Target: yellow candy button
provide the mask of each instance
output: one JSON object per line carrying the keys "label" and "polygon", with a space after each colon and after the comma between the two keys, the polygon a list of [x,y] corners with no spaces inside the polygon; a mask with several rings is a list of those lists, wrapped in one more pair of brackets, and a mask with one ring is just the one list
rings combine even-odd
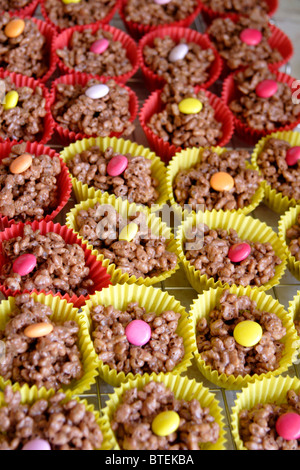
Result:
{"label": "yellow candy button", "polygon": [[152,430],[156,435],[161,436],[167,436],[171,434],[177,430],[179,426],[180,422],[180,418],[178,414],[174,411],[166,411],[157,415],[152,422]]}
{"label": "yellow candy button", "polygon": [[263,332],[262,327],[256,322],[248,320],[238,323],[236,326],[233,333],[235,341],[239,344],[244,347],[251,347],[256,345],[261,339]]}
{"label": "yellow candy button", "polygon": [[74,3],[75,4],[80,3],[81,0],[63,0],[61,1],[65,4],[70,4]]}
{"label": "yellow candy button", "polygon": [[133,222],[129,224],[122,229],[119,236],[119,240],[122,240],[130,242],[134,239],[137,234],[139,229],[137,224],[136,224]]}
{"label": "yellow candy button", "polygon": [[17,91],[13,90],[6,94],[3,106],[4,109],[7,110],[15,108],[17,106],[19,98],[19,95]]}
{"label": "yellow candy button", "polygon": [[3,33],[9,38],[15,38],[21,35],[23,32],[25,28],[25,24],[24,20],[18,18],[11,20],[6,26]]}
{"label": "yellow candy button", "polygon": [[20,174],[26,171],[32,164],[32,156],[29,154],[22,154],[22,155],[16,158],[10,165],[10,172],[14,174]]}
{"label": "yellow candy button", "polygon": [[211,177],[210,184],[213,189],[220,192],[225,191],[230,191],[234,186],[234,179],[227,173],[223,172],[220,172],[216,173]]}
{"label": "yellow candy button", "polygon": [[178,107],[180,112],[184,114],[195,114],[199,113],[202,109],[203,108],[203,104],[197,99],[193,98],[186,98],[179,103]]}

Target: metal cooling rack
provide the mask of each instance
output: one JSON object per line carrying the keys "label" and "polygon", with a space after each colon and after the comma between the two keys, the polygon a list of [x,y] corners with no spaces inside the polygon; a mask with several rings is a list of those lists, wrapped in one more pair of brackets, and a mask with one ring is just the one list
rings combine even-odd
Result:
{"label": "metal cooling rack", "polygon": [[[203,377],[194,362],[185,374],[189,377],[201,383],[211,391],[219,402],[220,406],[223,410],[227,442],[226,447],[227,450],[236,450],[231,431],[230,419],[231,409],[234,404],[237,391],[230,391],[220,388],[209,382]],[[189,284],[185,277],[184,271],[180,269],[169,279],[154,286],[168,292],[178,300],[189,311],[191,305],[198,294]],[[267,294],[271,295],[281,303],[287,309],[289,303],[300,289],[300,284],[294,277],[287,270],[279,285],[268,291]],[[114,388],[103,381],[98,377],[96,382],[89,391],[79,397],[84,398],[90,403],[94,405],[95,409],[100,411],[105,405],[109,394],[113,393]],[[262,203],[254,212],[249,215],[266,223],[277,233],[278,227],[279,216],[271,211]],[[149,94],[143,82],[140,69],[137,74],[127,82],[127,85],[135,91],[138,96],[140,107]],[[147,147],[147,140],[137,120],[136,125],[136,129],[131,139],[136,142]],[[226,146],[229,149],[245,149],[251,152],[251,147],[245,147],[245,143],[234,137],[230,143]],[[70,208],[74,206],[75,201],[72,197],[68,204],[54,221],[64,224],[66,215]],[[200,15],[191,26],[191,28],[203,33],[206,27]],[[286,374],[293,377],[300,377],[300,365],[293,365]],[[125,31],[124,25],[117,13],[110,24]],[[209,89],[214,93],[220,96],[221,83],[217,83]],[[47,145],[55,149],[59,152],[62,148],[54,139]],[[286,74],[291,74],[291,68],[288,63],[283,70]],[[43,19],[39,7],[34,15],[39,19]]]}

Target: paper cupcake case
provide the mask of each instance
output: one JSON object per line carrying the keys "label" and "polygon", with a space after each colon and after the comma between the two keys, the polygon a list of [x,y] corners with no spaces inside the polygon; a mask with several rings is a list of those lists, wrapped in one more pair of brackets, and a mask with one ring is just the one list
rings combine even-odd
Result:
{"label": "paper cupcake case", "polygon": [[[74,304],[74,307],[80,308],[90,296],[97,291],[101,291],[102,289],[110,284],[110,276],[106,269],[102,264],[96,252],[89,249],[77,236],[73,231],[66,226],[63,226],[57,223],[41,221],[43,222],[34,222],[30,224],[33,230],[39,230],[42,235],[51,232],[57,233],[69,244],[78,244],[84,251],[86,264],[90,269],[89,278],[94,281],[94,286],[92,287],[88,296],[79,295],[81,296],[73,295],[71,296],[67,294],[63,295],[59,293],[55,294],[51,291],[47,292],[43,290],[39,291],[35,290],[29,293],[36,293],[51,294],[69,302]],[[7,260],[2,251],[2,245],[3,241],[23,235],[24,223],[20,223],[11,226],[4,230],[4,232],[0,232],[0,272]],[[6,297],[15,296],[20,293],[20,291],[13,291],[0,284],[0,290]],[[26,289],[22,292],[28,292]]]}
{"label": "paper cupcake case", "polygon": [[[54,42],[53,54],[56,59],[60,69],[63,74],[70,74],[76,72],[76,70],[69,68],[57,54],[56,50],[67,48],[74,32],[81,32],[87,29],[91,30],[94,35],[99,29],[111,33],[113,36],[113,41],[117,41],[121,42],[123,47],[126,51],[127,57],[131,63],[132,67],[130,71],[119,76],[108,77],[113,79],[119,83],[126,83],[137,71],[139,67],[139,62],[137,54],[137,46],[133,39],[122,31],[114,27],[107,24],[102,24],[97,23],[90,25],[86,25],[76,26],[65,30],[57,36]],[[92,75],[101,80],[103,76],[98,74]]]}
{"label": "paper cupcake case", "polygon": [[177,251],[187,278],[192,287],[199,293],[209,289],[218,287],[229,288],[228,283],[224,284],[220,281],[214,281],[214,278],[208,278],[207,275],[201,275],[200,271],[190,264],[185,255],[184,246],[187,234],[191,228],[199,224],[206,224],[212,229],[221,228],[227,230],[234,229],[242,240],[246,240],[254,242],[267,243],[271,244],[277,256],[282,260],[281,264],[276,266],[275,271],[275,276],[267,283],[261,286],[251,286],[252,289],[258,291],[267,291],[280,283],[280,280],[285,272],[287,263],[286,249],[281,240],[274,231],[263,222],[248,215],[213,210],[190,215],[179,227],[176,236]]}
{"label": "paper cupcake case", "polygon": [[[227,18],[236,19],[241,15],[234,13],[223,13],[215,11],[209,7],[199,0],[199,2],[201,5],[201,13],[204,20],[207,25],[211,24],[214,19],[219,18]],[[269,8],[268,15],[270,17],[274,16],[279,6],[279,1],[277,0],[265,0],[265,3],[267,3]]]}
{"label": "paper cupcake case", "polygon": [[[266,136],[276,132],[280,132],[292,130],[296,128],[300,122],[300,113],[294,121],[286,125],[279,126],[279,127],[268,131],[263,129],[262,131],[249,127],[244,123],[233,113],[233,115],[235,130],[237,134],[247,143],[254,145],[261,139]],[[234,72],[227,77],[223,83],[221,98],[228,107],[232,101],[239,98],[242,95],[236,87],[234,78],[237,72]],[[288,85],[291,89],[293,94],[299,94],[300,85],[296,79],[282,72],[274,70],[269,67],[276,77],[277,81]],[[297,84],[296,88],[292,85],[296,83]]]}
{"label": "paper cupcake case", "polygon": [[218,424],[220,429],[220,433],[219,438],[216,444],[207,443],[202,445],[201,450],[226,450],[225,446],[227,441],[223,413],[219,403],[214,394],[210,392],[208,388],[204,387],[202,383],[198,383],[194,380],[180,377],[169,374],[152,374],[150,375],[146,374],[142,377],[139,377],[134,380],[131,380],[121,385],[114,393],[109,395],[109,399],[103,411],[104,418],[103,427],[104,439],[103,450],[120,450],[120,448],[115,435],[111,428],[111,422],[116,411],[122,402],[122,397],[126,391],[135,388],[140,390],[148,383],[152,381],[164,383],[166,387],[172,390],[176,399],[190,401],[196,398],[200,403],[201,407],[209,408],[210,413]]}
{"label": "paper cupcake case", "polygon": [[[38,390],[34,388],[29,389],[26,385],[18,389],[21,395],[21,404],[32,406],[36,402],[42,399],[49,400],[54,394],[53,390],[48,391],[44,388]],[[105,423],[99,412],[95,410],[94,406],[88,403],[88,401],[84,399],[79,399],[79,397],[71,395],[73,394],[67,391],[65,394],[65,398],[63,401],[63,403],[74,400],[84,405],[87,411],[93,413],[97,423],[103,435],[104,432],[104,425]],[[0,393],[0,409],[6,405],[4,394],[1,390]],[[14,385],[12,390],[16,391],[16,387]],[[101,449],[95,449],[98,450],[102,450],[102,446]]]}
{"label": "paper cupcake case", "polygon": [[[161,99],[162,90],[157,90],[151,93],[150,97],[146,100],[139,113],[139,121],[148,141],[150,148],[166,163],[168,163],[174,155],[183,149],[167,142],[166,142],[152,131],[147,125],[150,119],[153,115],[162,111],[165,106],[162,102]],[[205,93],[209,100],[209,104],[214,108],[216,121],[221,122],[223,135],[217,145],[221,147],[226,145],[232,138],[234,131],[234,120],[233,115],[226,104],[218,97],[206,89]],[[201,88],[196,86],[194,91],[198,92]]]}
{"label": "paper cupcake case", "polygon": [[[120,285],[114,285],[102,290],[102,292],[98,292],[88,300],[82,310],[86,317],[91,337],[92,337],[93,327],[90,313],[95,306],[100,305],[108,306],[113,305],[116,309],[125,310],[130,302],[138,302],[139,306],[145,308],[147,312],[155,312],[158,317],[164,311],[172,310],[181,315],[176,333],[183,338],[185,353],[182,360],[172,371],[172,376],[178,376],[184,373],[191,364],[195,347],[191,326],[188,320],[187,313],[182,305],[172,296],[160,289],[149,286],[130,284],[126,284]],[[107,383],[115,387],[129,380],[144,377],[144,375],[130,373],[126,375],[123,371],[118,372],[114,369],[110,368],[108,364],[104,364],[102,360],[98,359],[98,368],[100,377]]]}
{"label": "paper cupcake case", "polygon": [[39,0],[34,0],[30,2],[29,3],[29,4],[23,8],[18,10],[13,10],[9,12],[15,15],[17,15],[21,17],[25,17],[33,16],[33,15],[35,12],[39,3]]}
{"label": "paper cupcake case", "polygon": [[[47,113],[44,119],[44,129],[42,135],[37,135],[35,141],[41,144],[46,144],[51,138],[54,131],[53,127],[54,123],[52,116],[50,112],[49,99],[49,94],[48,90],[42,82],[26,76],[12,72],[12,73],[2,69],[0,69],[0,79],[3,79],[7,77],[11,78],[12,83],[14,83],[16,87],[28,87],[34,90],[38,87],[40,87],[46,102],[45,107]],[[0,138],[0,142],[4,142],[2,138]]]}
{"label": "paper cupcake case", "polygon": [[156,31],[166,26],[175,27],[183,27],[187,28],[191,25],[200,13],[201,9],[200,2],[196,7],[193,13],[183,19],[179,21],[171,22],[167,24],[156,25],[142,24],[133,22],[126,19],[125,8],[129,0],[121,0],[118,12],[130,36],[134,38],[137,42],[145,35],[153,31]]}
{"label": "paper cupcake case", "polygon": [[[258,374],[242,376],[227,375],[224,373],[220,374],[210,366],[206,365],[196,347],[194,354],[197,366],[202,375],[208,380],[219,387],[222,387],[228,390],[238,390],[257,380],[266,377],[272,377],[280,375],[287,371],[297,359],[300,342],[292,320],[281,304],[270,295],[250,288],[233,286],[229,289],[231,293],[240,296],[246,295],[256,302],[258,310],[266,311],[277,315],[282,321],[283,325],[286,329],[286,335],[281,341],[286,345],[278,369],[264,374]],[[216,306],[225,289],[221,288],[216,288],[203,292],[193,303],[191,307],[189,320],[192,325],[195,342],[196,344],[196,326],[202,317],[209,319],[209,314]]]}
{"label": "paper cupcake case", "polygon": [[261,380],[256,380],[255,382],[248,385],[242,391],[238,393],[233,406],[230,417],[232,430],[232,433],[237,450],[246,451],[247,449],[240,437],[239,428],[239,413],[244,410],[250,410],[259,404],[277,404],[279,405],[287,402],[286,395],[289,390],[293,390],[298,394],[300,390],[300,382],[298,378],[286,376],[287,377],[275,377],[265,378]]}
{"label": "paper cupcake case", "polygon": [[[168,198],[172,206],[178,215],[179,218],[184,219],[190,214],[196,212],[184,209],[176,202],[173,187],[174,181],[179,171],[185,170],[191,168],[201,161],[204,148],[190,148],[181,151],[175,155],[169,163],[166,177],[168,192]],[[241,209],[229,211],[228,212],[246,215],[254,211],[254,209],[262,202],[264,195],[264,190],[261,183],[253,197],[250,204]],[[219,155],[221,155],[227,151],[227,148],[215,147],[211,147],[211,150]],[[246,167],[249,169],[257,169],[253,166],[246,162]]]}
{"label": "paper cupcake case", "polygon": [[[67,167],[63,160],[60,157],[61,167],[61,172],[58,176],[57,181],[58,198],[57,199],[57,207],[50,213],[45,216],[43,220],[47,222],[54,219],[63,209],[67,204],[70,198],[72,190],[72,181]],[[48,155],[52,158],[60,156],[54,150],[49,147],[43,145],[36,142],[33,143],[27,142],[26,147],[26,151],[32,155],[37,156],[44,155],[44,154]],[[0,162],[9,155],[12,147],[20,143],[16,141],[7,141],[0,144]],[[13,219],[6,218],[9,222],[8,227],[11,223],[15,223]]]}
{"label": "paper cupcake case", "polygon": [[287,230],[297,223],[297,218],[300,212],[300,205],[295,206],[297,207],[292,207],[284,214],[280,218],[278,226],[278,235],[282,243],[285,248],[287,256],[288,269],[299,282],[300,280],[300,261],[296,261],[296,259],[291,253],[288,247],[289,242],[288,242],[286,234]]}
{"label": "paper cupcake case", "polygon": [[[96,21],[97,22],[93,21],[92,20],[90,24],[108,24],[113,18],[117,12],[119,8],[122,1],[123,0],[116,0],[114,6],[102,20]],[[58,33],[62,32],[64,30],[68,28],[61,28],[57,25],[51,21],[47,13],[46,6],[46,0],[39,0],[42,16],[43,16],[45,21],[53,27],[55,28]]]}
{"label": "paper cupcake case", "polygon": [[[68,385],[62,385],[61,390],[68,391],[74,395],[81,394],[90,389],[92,384],[96,383],[96,378],[98,375],[97,364],[97,357],[89,333],[88,327],[85,316],[79,312],[78,308],[74,308],[73,304],[61,299],[57,296],[33,293],[32,296],[35,301],[46,305],[52,309],[53,313],[50,318],[55,323],[60,324],[67,321],[75,322],[79,325],[78,340],[77,346],[81,354],[81,360],[84,372],[80,380],[74,380]],[[12,313],[15,307],[15,298],[10,296],[7,300],[3,300],[0,305],[0,329],[4,330],[6,325],[9,321]],[[0,375],[0,386],[2,391],[6,385],[13,385],[15,389],[20,389],[21,385],[17,382],[13,382],[10,380],[6,380]],[[36,385],[32,386],[24,385],[29,391],[31,389],[38,390]]]}
{"label": "paper cupcake case", "polygon": [[[56,100],[56,88],[58,84],[77,85],[85,86],[91,79],[95,79],[95,76],[89,74],[73,73],[74,74],[63,75],[52,82],[49,100],[49,108],[54,128],[60,139],[60,141],[63,145],[67,145],[78,140],[91,137],[98,137],[96,136],[89,136],[79,132],[73,132],[62,126],[56,121],[51,113],[51,108],[54,104]],[[129,103],[129,110],[131,117],[129,121],[132,122],[136,119],[138,111],[138,99],[134,91],[122,84],[118,84],[128,92],[130,98]],[[118,133],[113,133],[108,137],[120,137],[123,132]],[[100,82],[105,83],[110,79],[107,77],[102,77]]]}
{"label": "paper cupcake case", "polygon": [[105,259],[103,255],[98,252],[96,248],[91,245],[90,242],[79,235],[76,218],[80,210],[87,210],[93,207],[98,202],[102,205],[110,205],[125,218],[136,213],[137,211],[146,213],[147,219],[147,223],[150,228],[152,233],[166,238],[167,242],[166,249],[171,252],[177,254],[176,243],[169,227],[158,217],[143,206],[134,204],[129,204],[128,201],[112,196],[104,196],[98,198],[85,200],[75,206],[66,216],[66,226],[75,233],[80,240],[91,250],[97,254],[99,259],[109,275],[111,284],[125,284],[123,283],[151,286],[163,281],[172,276],[179,268],[178,264],[171,270],[152,277],[141,277],[137,278],[133,275],[129,276],[128,273],[124,272],[114,264],[109,262],[109,259]]}
{"label": "paper cupcake case", "polygon": [[178,44],[183,37],[188,42],[196,43],[203,49],[212,49],[216,58],[208,70],[209,77],[207,81],[199,86],[202,88],[207,89],[215,83],[221,75],[223,62],[215,47],[211,42],[206,34],[202,34],[192,29],[180,27],[163,27],[158,30],[153,31],[147,34],[139,41],[138,48],[138,56],[144,79],[146,84],[150,91],[154,91],[163,87],[166,82],[162,77],[154,73],[149,66],[146,65],[144,58],[143,51],[146,45],[152,47],[155,38],[162,38],[166,36],[170,36],[172,40]]}
{"label": "paper cupcake case", "polygon": [[[264,203],[273,211],[279,214],[283,214],[288,211],[290,207],[295,207],[300,201],[297,201],[293,198],[289,198],[276,190],[271,188],[271,186],[265,179],[263,183],[264,189]],[[276,132],[269,135],[261,139],[256,145],[253,151],[251,159],[252,164],[259,172],[260,170],[257,161],[259,156],[268,140],[272,138],[283,140],[289,142],[291,146],[300,146],[300,133],[293,131],[285,131],[283,132]]]}

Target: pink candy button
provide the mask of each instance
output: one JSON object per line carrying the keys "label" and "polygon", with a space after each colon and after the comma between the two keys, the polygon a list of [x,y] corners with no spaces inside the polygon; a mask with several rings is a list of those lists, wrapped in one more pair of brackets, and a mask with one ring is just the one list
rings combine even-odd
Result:
{"label": "pink candy button", "polygon": [[141,320],[134,320],[128,324],[125,330],[125,333],[128,340],[132,345],[138,346],[142,346],[148,343],[151,337],[151,329],[148,323],[145,322]]}
{"label": "pink candy button", "polygon": [[24,254],[19,257],[14,261],[13,266],[13,272],[19,274],[20,276],[24,276],[28,274],[33,271],[34,268],[36,267],[37,261],[35,256],[31,254]]}
{"label": "pink candy button", "polygon": [[101,54],[106,51],[109,46],[109,42],[108,40],[103,38],[103,39],[98,40],[93,43],[90,49],[90,52],[92,52],[96,54]]}
{"label": "pink candy button", "polygon": [[230,247],[228,254],[228,258],[233,262],[240,262],[244,260],[249,256],[251,252],[251,248],[249,244],[247,243],[239,243],[241,244],[236,244]]}
{"label": "pink candy button", "polygon": [[289,149],[286,154],[286,163],[290,166],[292,166],[296,164],[300,158],[300,147],[298,146],[296,146]]}
{"label": "pink candy button", "polygon": [[243,30],[240,35],[240,38],[242,42],[250,46],[255,46],[257,45],[261,42],[262,38],[262,34],[260,30],[248,28],[244,30]]}
{"label": "pink candy button", "polygon": [[172,0],[154,0],[154,4],[155,3],[159,5],[163,5],[167,4]]}
{"label": "pink candy button", "polygon": [[276,423],[276,431],[283,439],[288,440],[295,440],[300,438],[300,415],[290,412],[292,413],[287,413],[279,417]]}
{"label": "pink candy button", "polygon": [[37,438],[30,441],[23,446],[22,450],[39,451],[51,450],[51,448],[49,444],[46,440],[40,439]]}
{"label": "pink candy button", "polygon": [[269,98],[275,95],[278,89],[278,85],[276,81],[272,80],[264,80],[257,85],[256,89],[256,93],[258,97],[263,98]]}
{"label": "pink candy button", "polygon": [[128,159],[123,155],[117,155],[110,160],[107,166],[107,171],[108,175],[113,177],[118,176],[124,172],[128,165]]}

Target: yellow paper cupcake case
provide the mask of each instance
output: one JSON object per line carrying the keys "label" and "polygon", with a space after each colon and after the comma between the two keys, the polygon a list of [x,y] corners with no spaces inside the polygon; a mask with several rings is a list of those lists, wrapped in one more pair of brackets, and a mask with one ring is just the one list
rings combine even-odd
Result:
{"label": "yellow paper cupcake case", "polygon": [[243,442],[240,437],[239,430],[239,413],[243,410],[250,410],[258,404],[282,404],[287,402],[286,397],[288,391],[293,390],[298,394],[300,390],[300,383],[299,379],[295,377],[293,378],[288,376],[284,377],[277,377],[263,378],[262,380],[258,380],[250,384],[246,387],[238,394],[231,412],[231,421],[232,433],[237,450],[247,450]]}
{"label": "yellow paper cupcake case", "polygon": [[[54,390],[46,390],[44,387],[38,390],[34,387],[30,388],[26,385],[19,387],[15,383],[12,388],[14,392],[19,391],[21,396],[21,403],[31,406],[37,401],[42,399],[48,400],[55,394]],[[99,412],[95,410],[93,405],[89,404],[85,399],[80,399],[72,394],[70,391],[65,391],[65,397],[63,403],[71,400],[75,400],[85,406],[87,412],[91,412],[95,417],[97,423],[104,437],[104,429],[105,423],[104,419]],[[4,394],[1,390],[0,393],[0,409],[6,405]],[[102,449],[94,449],[97,450],[102,450],[104,445],[104,439],[101,448]]]}
{"label": "yellow paper cupcake case", "polygon": [[[72,382],[68,385],[64,385],[60,388],[64,391],[70,391],[73,395],[81,394],[90,389],[92,384],[94,384],[98,375],[97,362],[97,357],[89,334],[88,325],[85,316],[79,312],[78,308],[74,308],[73,304],[61,299],[57,296],[41,294],[31,294],[35,301],[42,303],[48,306],[52,309],[53,313],[50,318],[54,323],[61,323],[67,321],[74,321],[79,325],[78,340],[78,347],[81,353],[81,360],[83,365],[84,373],[81,379]],[[15,298],[10,296],[7,300],[3,300],[0,304],[0,330],[4,329],[15,307]],[[0,386],[2,390],[7,385],[12,385],[16,388],[20,389],[20,384],[16,383],[12,384],[11,380],[5,380],[0,375]],[[34,394],[37,389],[35,385],[30,388],[26,383],[23,388],[28,390],[28,394],[31,388]]]}
{"label": "yellow paper cupcake case", "polygon": [[293,275],[298,280],[300,280],[300,262],[296,260],[296,259],[291,253],[288,247],[289,240],[288,242],[286,235],[287,230],[297,223],[297,218],[300,212],[300,205],[295,206],[297,207],[292,207],[283,215],[280,218],[278,226],[278,234],[284,246],[286,251],[287,257],[288,268]]}
{"label": "yellow paper cupcake case", "polygon": [[[205,363],[197,349],[197,345],[194,354],[198,368],[202,375],[212,383],[228,390],[238,390],[259,379],[281,375],[289,369],[293,363],[297,361],[299,346],[299,339],[292,320],[281,304],[271,296],[263,292],[259,292],[248,287],[248,288],[233,286],[229,289],[231,293],[240,296],[246,295],[255,301],[259,310],[276,314],[282,321],[283,325],[286,329],[286,335],[283,340],[285,347],[278,370],[259,375],[255,374],[252,376],[249,375],[236,377],[232,375],[220,374]],[[198,296],[191,307],[189,320],[192,325],[193,333],[196,343],[196,326],[200,319],[204,317],[208,319],[209,314],[216,306],[225,289],[220,288],[211,289]]]}
{"label": "yellow paper cupcake case", "polygon": [[[181,218],[187,217],[189,213],[194,213],[195,211],[184,210],[175,200],[173,188],[174,181],[179,171],[185,170],[191,168],[201,161],[204,148],[192,148],[183,150],[175,155],[169,163],[167,168],[166,181],[167,181],[168,197],[172,207]],[[229,212],[247,215],[250,213],[262,202],[264,195],[264,191],[263,184],[260,184],[250,204],[242,209],[234,210]],[[227,148],[215,147],[211,147],[212,151],[219,155],[221,155],[227,151]],[[256,170],[258,169],[246,162],[246,168]]]}
{"label": "yellow paper cupcake case", "polygon": [[[90,334],[92,338],[92,325],[90,312],[94,306],[101,305],[107,306],[112,305],[119,310],[125,310],[129,302],[138,302],[139,306],[144,307],[147,312],[154,312],[159,316],[163,311],[172,310],[181,315],[176,333],[183,338],[185,353],[183,359],[172,371],[172,375],[179,375],[186,371],[191,364],[195,347],[194,338],[192,332],[191,325],[187,318],[187,313],[184,308],[174,297],[163,291],[157,288],[151,287],[125,284],[121,285],[110,286],[90,297],[86,304],[82,309],[86,317],[89,324]],[[103,361],[98,360],[99,374],[104,381],[113,386],[118,386],[122,383],[130,379],[134,379],[141,376],[130,373],[126,375],[122,372],[117,373],[115,369],[110,369],[108,365],[103,363]]]}
{"label": "yellow paper cupcake case", "polygon": [[[282,214],[290,208],[296,206],[300,201],[296,201],[294,198],[290,199],[274,189],[270,188],[272,186],[265,181],[263,182],[264,192],[264,202],[270,209],[279,214]],[[293,146],[300,146],[300,133],[293,131],[286,131],[284,132],[279,132],[271,134],[261,139],[256,145],[253,152],[251,159],[252,164],[254,168],[260,171],[257,161],[259,155],[262,151],[266,143],[269,139],[274,138],[287,141]]]}
{"label": "yellow paper cupcake case", "polygon": [[197,292],[202,293],[205,289],[220,287],[229,287],[228,283],[223,285],[221,281],[216,281],[212,278],[208,278],[207,275],[203,275],[186,259],[184,247],[186,236],[191,228],[199,224],[207,224],[211,230],[219,228],[227,230],[234,229],[242,240],[255,242],[268,243],[272,245],[277,256],[282,260],[281,264],[276,266],[275,275],[269,282],[259,287],[253,286],[252,288],[259,291],[266,291],[278,284],[286,269],[287,260],[286,249],[276,233],[266,224],[249,216],[242,214],[238,214],[227,211],[214,211],[194,214],[187,217],[177,230],[176,239],[177,251],[181,262],[188,280],[191,285]]}
{"label": "yellow paper cupcake case", "polygon": [[[121,138],[97,137],[77,141],[64,148],[60,154],[61,157],[68,167],[68,162],[77,154],[93,146],[97,146],[103,151],[110,147],[116,152],[123,155],[128,153],[134,156],[142,156],[152,161],[151,171],[153,177],[157,179],[159,182],[157,189],[159,193],[159,197],[158,199],[151,209],[156,210],[167,202],[168,199],[168,195],[166,183],[166,168],[164,164],[158,156],[148,148],[133,142]],[[104,192],[81,182],[75,177],[72,175],[73,190],[75,198],[78,203],[87,199],[93,199],[104,195],[109,196],[109,192]]]}
{"label": "yellow paper cupcake case", "polygon": [[195,399],[199,401],[202,407],[208,407],[212,416],[219,425],[220,429],[220,435],[216,444],[204,444],[202,450],[225,450],[226,440],[224,426],[224,417],[218,401],[212,393],[200,383],[189,379],[176,376],[172,374],[161,374],[157,375],[153,374],[150,375],[146,374],[142,377],[138,377],[123,384],[111,394],[108,402],[103,410],[104,420],[103,430],[105,441],[103,447],[106,450],[120,450],[117,440],[111,428],[110,423],[117,408],[122,401],[122,397],[125,391],[136,387],[141,390],[145,385],[151,381],[162,382],[167,387],[172,390],[176,398],[188,401]]}
{"label": "yellow paper cupcake case", "polygon": [[[81,238],[84,243],[86,243],[89,249],[97,251],[89,242],[79,235],[76,219],[80,210],[86,210],[93,207],[98,202],[102,205],[108,204],[114,207],[116,211],[120,213],[124,217],[136,214],[137,211],[144,212],[147,218],[147,224],[151,229],[152,233],[166,238],[167,242],[167,250],[176,254],[177,254],[176,243],[173,235],[170,229],[161,219],[154,214],[149,212],[142,206],[134,204],[130,204],[122,199],[104,195],[101,198],[89,199],[78,204],[66,215],[66,225],[77,233],[78,237]],[[135,283],[139,285],[153,285],[165,280],[179,269],[178,262],[174,269],[162,273],[156,276],[141,277],[130,276],[119,268],[117,269],[115,264],[109,262],[102,254],[98,253],[98,258],[106,268],[111,277],[111,284]]]}

